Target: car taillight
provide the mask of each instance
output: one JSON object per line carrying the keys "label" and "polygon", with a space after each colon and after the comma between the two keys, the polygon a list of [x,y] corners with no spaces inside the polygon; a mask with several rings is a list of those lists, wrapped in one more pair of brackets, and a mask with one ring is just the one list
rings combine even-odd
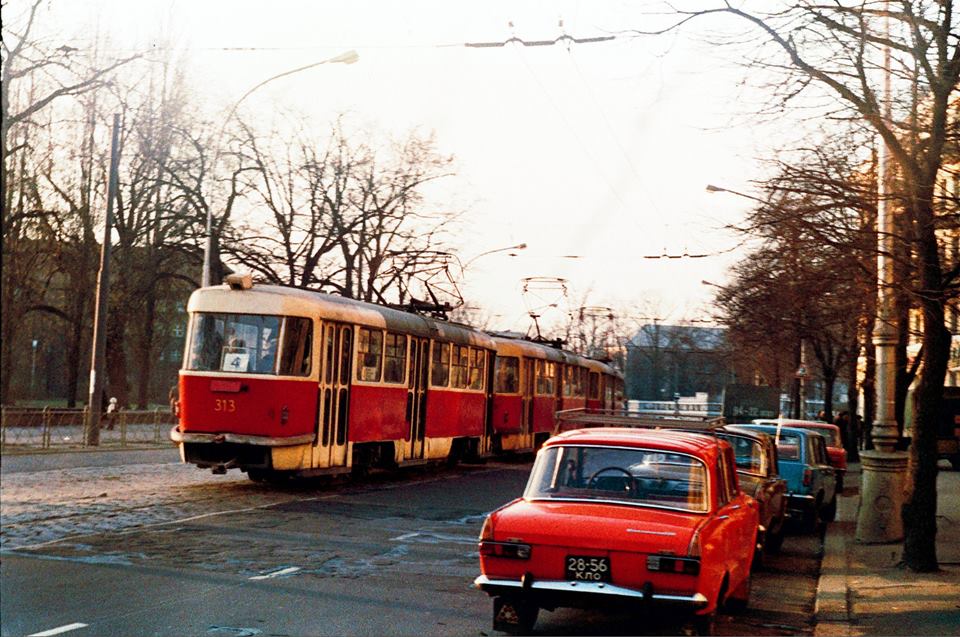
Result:
{"label": "car taillight", "polygon": [[699,558],[701,554],[700,534],[702,529],[702,524],[701,527],[695,530],[688,547],[687,555],[691,558]]}
{"label": "car taillight", "polygon": [[808,486],[812,484],[813,473],[811,469],[805,469],[803,475],[803,485]]}
{"label": "car taillight", "polygon": [[526,544],[514,542],[505,542],[481,541],[479,547],[479,551],[481,555],[518,559],[530,559],[531,547]]}
{"label": "car taillight", "polygon": [[482,526],[481,532],[479,538],[480,542],[493,540],[493,520],[492,516],[487,516]]}
{"label": "car taillight", "polygon": [[647,570],[652,571],[665,572],[692,575],[697,575],[700,571],[700,560],[696,559],[657,555],[649,555],[647,559]]}

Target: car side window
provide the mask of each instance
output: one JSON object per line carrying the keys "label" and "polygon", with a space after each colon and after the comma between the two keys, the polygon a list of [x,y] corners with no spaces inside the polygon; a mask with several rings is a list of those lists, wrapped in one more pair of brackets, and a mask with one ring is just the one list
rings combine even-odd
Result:
{"label": "car side window", "polygon": [[736,495],[736,480],[733,474],[735,471],[735,464],[732,457],[732,451],[729,449],[725,449],[718,456],[717,474],[718,480],[717,490],[718,498],[718,507],[722,507],[732,500]]}

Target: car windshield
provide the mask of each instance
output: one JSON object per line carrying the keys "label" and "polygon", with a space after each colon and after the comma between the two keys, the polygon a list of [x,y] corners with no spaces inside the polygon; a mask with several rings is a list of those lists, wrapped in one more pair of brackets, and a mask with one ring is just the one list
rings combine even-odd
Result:
{"label": "car windshield", "polygon": [[566,500],[599,501],[664,507],[696,512],[707,512],[708,506],[706,467],[699,459],[683,454],[647,449],[598,446],[558,446],[548,447],[539,453],[523,497],[532,500]]}
{"label": "car windshield", "polygon": [[737,469],[748,473],[757,474],[762,474],[764,454],[761,443],[754,439],[741,436],[722,434],[717,434],[723,439],[729,442],[733,448],[735,456]]}

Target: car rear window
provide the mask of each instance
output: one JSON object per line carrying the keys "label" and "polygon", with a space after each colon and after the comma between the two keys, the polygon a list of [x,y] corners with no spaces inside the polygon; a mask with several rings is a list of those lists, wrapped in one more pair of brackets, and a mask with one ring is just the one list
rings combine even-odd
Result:
{"label": "car rear window", "polygon": [[538,454],[524,495],[525,499],[599,501],[664,507],[696,512],[708,511],[707,474],[705,465],[698,459],[688,455],[649,449],[578,445],[548,447]]}
{"label": "car rear window", "polygon": [[800,446],[802,442],[799,435],[781,432],[777,443],[777,447],[779,458],[785,460],[796,460],[800,459]]}
{"label": "car rear window", "polygon": [[718,434],[721,438],[728,441],[732,446],[735,456],[737,470],[744,471],[748,473],[758,474],[762,473],[763,466],[764,452],[762,445],[759,441],[747,437],[725,434]]}

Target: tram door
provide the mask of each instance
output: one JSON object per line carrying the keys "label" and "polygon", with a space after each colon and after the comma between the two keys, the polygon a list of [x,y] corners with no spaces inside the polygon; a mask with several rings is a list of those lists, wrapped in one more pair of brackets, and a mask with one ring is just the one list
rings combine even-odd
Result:
{"label": "tram door", "polygon": [[485,363],[484,394],[485,398],[484,415],[484,425],[483,436],[481,442],[481,453],[488,454],[493,451],[494,430],[493,415],[494,399],[493,401],[495,376],[495,357],[493,353],[488,351],[484,351]]}
{"label": "tram door", "polygon": [[535,360],[531,358],[523,358],[524,367],[522,391],[523,408],[521,429],[524,446],[532,446],[532,435],[534,423],[534,402],[535,376]]}
{"label": "tram door", "polygon": [[408,394],[406,412],[406,418],[408,430],[408,436],[405,442],[404,460],[424,459],[425,447],[426,394],[429,349],[429,339],[410,337],[408,372]]}
{"label": "tram door", "polygon": [[321,449],[319,466],[324,467],[346,466],[348,453],[347,430],[349,419],[349,388],[352,368],[353,334],[351,327],[332,323],[325,323],[323,327],[323,348],[324,366],[320,388],[321,398],[320,405],[321,413],[318,439]]}

